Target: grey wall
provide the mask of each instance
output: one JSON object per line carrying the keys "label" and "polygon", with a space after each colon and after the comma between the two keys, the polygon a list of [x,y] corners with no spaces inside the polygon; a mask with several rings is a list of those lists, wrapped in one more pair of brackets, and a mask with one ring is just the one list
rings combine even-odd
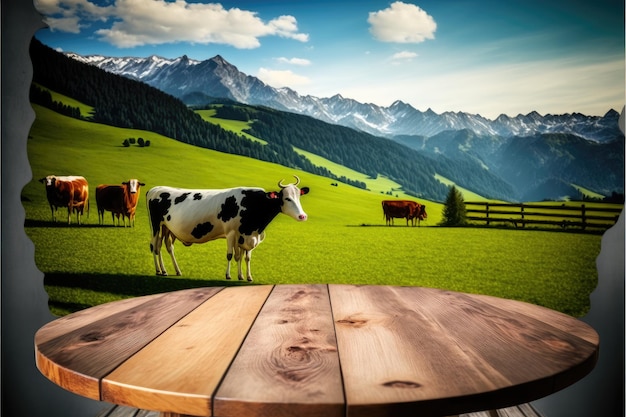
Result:
{"label": "grey wall", "polygon": [[[31,79],[31,68],[28,56],[28,45],[34,33],[43,25],[30,0],[2,0],[2,117],[1,121],[2,139],[2,195],[1,220],[2,274],[1,278],[2,360],[1,366],[2,416],[53,417],[94,416],[108,405],[79,397],[59,388],[40,375],[34,364],[33,336],[37,329],[52,319],[47,306],[47,296],[43,287],[43,274],[37,270],[34,261],[34,248],[24,231],[24,212],[20,202],[21,189],[32,178],[26,151],[27,136],[34,117],[27,94]],[[592,297],[592,310],[586,319],[598,329],[603,339],[599,365],[588,378],[560,393],[537,402],[536,406],[549,417],[619,416],[623,415],[624,301],[624,224],[622,215],[618,226],[603,238],[601,255],[599,259],[600,285]]]}

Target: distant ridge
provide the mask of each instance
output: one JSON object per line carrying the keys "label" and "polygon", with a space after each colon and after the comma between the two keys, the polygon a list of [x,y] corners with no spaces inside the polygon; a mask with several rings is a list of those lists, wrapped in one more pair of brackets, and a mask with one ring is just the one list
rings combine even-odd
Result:
{"label": "distant ridge", "polygon": [[604,116],[589,116],[579,113],[556,115],[541,115],[534,111],[524,115],[510,116],[502,114],[493,120],[478,115],[461,112],[446,112],[438,114],[431,110],[421,111],[399,100],[386,107],[345,98],[338,94],[328,98],[320,98],[308,95],[304,96],[289,88],[275,88],[267,85],[257,78],[243,73],[219,55],[204,61],[190,59],[185,55],[174,60],[155,56],[145,58],[129,57],[117,58],[94,55],[84,56],[73,53],[66,53],[69,57],[119,75],[142,81],[182,100],[187,104],[200,105],[204,95],[208,103],[211,97],[228,98],[245,104],[260,105],[310,116],[327,122],[357,129],[377,136],[390,137],[399,135],[410,136],[433,136],[445,131],[468,129],[479,135],[495,135],[504,137],[519,136],[529,136],[542,133],[562,133],[573,134],[592,141],[601,142],[614,140],[621,135],[618,125],[619,113],[611,108]]}
{"label": "distant ridge", "polygon": [[[535,201],[547,199],[583,198],[580,188],[595,194],[623,201],[624,179],[624,135],[604,142],[590,141],[574,134],[558,133],[536,133],[532,135],[505,137],[494,135],[479,135],[468,129],[443,131],[433,136],[398,135],[391,140],[295,113],[277,110],[264,106],[249,106],[228,98],[212,97],[215,118],[249,121],[246,133],[264,140],[267,144],[251,141],[232,131],[222,129],[219,124],[206,122],[199,114],[177,98],[145,83],[105,71],[97,67],[70,58],[38,42],[32,42],[30,52],[33,69],[33,87],[30,100],[42,99],[39,104],[54,105],[51,95],[33,93],[41,86],[91,106],[90,121],[116,126],[152,131],[193,145],[246,156],[322,175],[363,188],[367,185],[338,178],[322,166],[316,166],[293,149],[301,149],[371,177],[384,176],[400,184],[404,192],[410,195],[435,201],[444,201],[449,186],[437,179],[442,177],[484,197],[512,201]],[[155,58],[150,65],[159,65],[159,59]],[[402,102],[395,102],[395,107],[402,106]]]}

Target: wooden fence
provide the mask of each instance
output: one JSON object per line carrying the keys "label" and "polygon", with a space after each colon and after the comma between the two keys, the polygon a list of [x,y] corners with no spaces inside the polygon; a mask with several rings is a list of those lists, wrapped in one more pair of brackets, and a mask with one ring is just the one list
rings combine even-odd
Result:
{"label": "wooden fence", "polygon": [[623,208],[622,204],[576,204],[572,203],[554,204],[549,203],[541,204],[520,204],[477,202],[465,202],[467,219],[473,222],[483,222],[487,225],[507,223],[523,228],[529,225],[535,225],[553,227],[559,227],[563,229],[572,228],[578,228],[583,230],[594,229],[601,229],[606,230],[615,224]]}

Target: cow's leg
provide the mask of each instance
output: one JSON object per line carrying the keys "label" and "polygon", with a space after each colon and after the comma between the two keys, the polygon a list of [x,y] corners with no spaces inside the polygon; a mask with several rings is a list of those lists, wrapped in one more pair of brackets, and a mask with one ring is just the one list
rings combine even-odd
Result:
{"label": "cow's leg", "polygon": [[150,247],[153,257],[155,268],[156,274],[157,276],[162,275],[166,276],[167,272],[164,267],[161,253],[163,237],[161,231],[157,230],[155,233],[154,231],[151,240]]}
{"label": "cow's leg", "polygon": [[236,243],[236,233],[231,233],[226,237],[227,245],[227,256],[226,254],[227,261],[227,265],[225,275],[225,279],[230,280],[231,279],[230,268],[230,264],[234,254],[235,254],[236,248],[235,241]]}
{"label": "cow's leg", "polygon": [[177,263],[174,252],[174,247],[175,237],[167,230],[164,237],[166,249],[170,255],[173,264],[176,272],[177,277],[182,275],[182,273]]}
{"label": "cow's leg", "polygon": [[245,253],[245,257],[247,276],[247,281],[252,282],[253,280],[251,273],[250,264],[252,250],[246,250]]}
{"label": "cow's leg", "polygon": [[236,263],[237,261],[238,273],[238,279],[240,280],[244,280],[244,277],[242,267],[242,255],[247,253],[249,252],[239,246],[234,247],[234,256]]}

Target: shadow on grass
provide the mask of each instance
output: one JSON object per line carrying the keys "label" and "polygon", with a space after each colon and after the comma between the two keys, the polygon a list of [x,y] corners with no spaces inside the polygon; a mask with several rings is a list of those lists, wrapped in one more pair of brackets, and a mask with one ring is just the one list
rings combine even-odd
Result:
{"label": "shadow on grass", "polygon": [[[24,225],[27,229],[29,227],[36,228],[99,228],[114,227],[125,228],[121,225],[118,226],[114,224],[109,223],[101,224],[85,223],[77,224],[74,216],[72,219],[72,223],[68,225],[67,221],[58,220],[55,222],[51,220],[42,220],[26,219]],[[84,222],[86,219],[81,220]]]}
{"label": "shadow on grass", "polygon": [[[202,280],[177,277],[149,275],[128,275],[92,274],[46,273],[44,279],[44,285],[71,288],[78,290],[85,290],[119,295],[123,298],[141,296],[200,287],[255,285],[246,281],[235,280],[231,281],[214,279]],[[90,304],[86,304],[77,299],[72,302],[62,302],[50,299],[49,303],[50,307],[55,307],[72,312],[93,306]]]}

